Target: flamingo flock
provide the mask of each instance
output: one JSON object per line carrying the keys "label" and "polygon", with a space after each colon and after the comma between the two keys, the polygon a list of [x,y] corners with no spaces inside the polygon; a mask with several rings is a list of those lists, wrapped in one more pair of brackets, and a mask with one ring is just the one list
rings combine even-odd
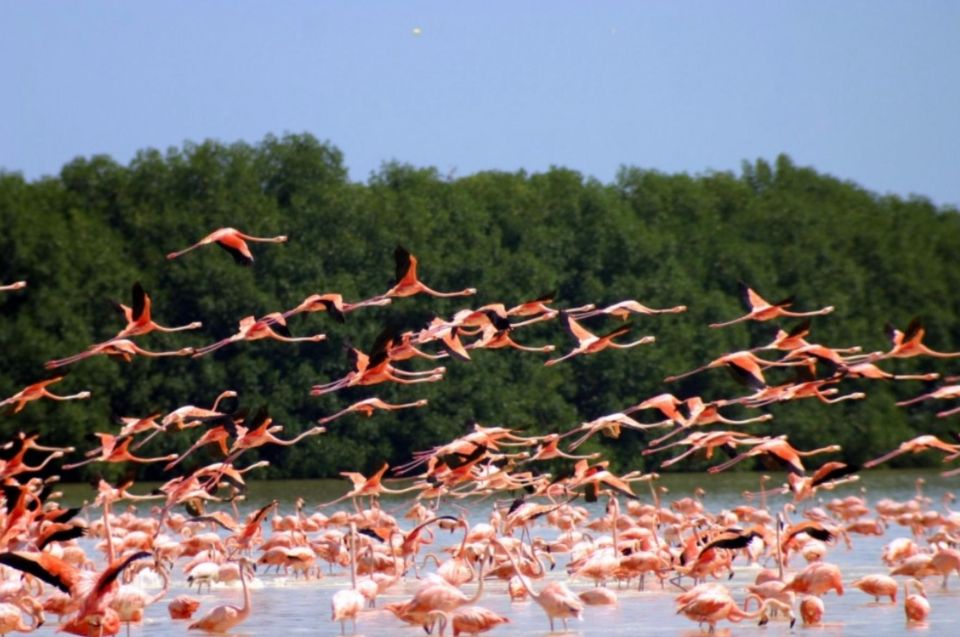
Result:
{"label": "flamingo flock", "polygon": [[[330,597],[331,632],[355,631],[372,613],[389,613],[396,623],[442,634],[480,634],[510,623],[510,617],[481,605],[486,597],[506,593],[511,604],[536,603],[551,630],[641,595],[670,595],[671,610],[712,633],[721,622],[757,621],[761,625],[829,625],[830,598],[856,589],[876,604],[897,604],[901,586],[905,623],[924,624],[932,611],[924,579],[936,576],[947,590],[951,573],[960,574],[960,513],[950,510],[951,495],[937,508],[921,493],[903,503],[880,499],[871,506],[863,495],[823,501],[827,492],[858,481],[861,473],[906,453],[941,453],[947,462],[960,458],[960,444],[923,434],[858,467],[830,459],[813,468],[816,457],[841,451],[838,444],[799,450],[769,424],[772,414],[725,416],[720,410],[750,410],[812,397],[826,404],[866,399],[866,392],[840,393],[845,380],[936,381],[937,373],[893,374],[876,365],[889,358],[960,357],[925,346],[923,323],[915,318],[903,332],[888,325],[889,350],[863,354],[860,346],[837,348],[810,342],[811,318],[830,314],[834,307],[794,312],[792,297],[772,304],[741,282],[747,314],[708,326],[717,330],[750,321],[804,318],[765,345],[722,354],[696,369],[666,377],[666,384],[717,368],[726,368],[750,393],[710,399],[662,392],[607,414],[541,435],[477,423],[460,437],[411,454],[412,459],[392,472],[405,486],[388,487],[389,464],[370,475],[342,470],[352,489],[306,513],[300,497],[292,514],[281,517],[277,500],[244,515],[239,506],[247,494],[246,474],[268,463],[243,464],[244,452],[266,445],[322,444],[327,424],[353,414],[371,418],[378,411],[429,408],[425,398],[390,404],[373,395],[348,405],[288,438],[266,407],[239,408],[237,391],[225,390],[208,408],[186,405],[119,419],[121,430],[90,432],[99,444],[58,466],[65,471],[87,465],[164,463],[168,480],[150,494],[134,494],[129,478],[114,485],[100,479],[94,500],[72,509],[61,506],[54,466],[78,450],[38,444],[36,435],[20,431],[0,448],[3,508],[0,529],[0,634],[37,631],[55,614],[59,631],[80,635],[114,635],[143,623],[147,607],[162,603],[176,581],[191,586],[237,583],[243,603],[211,606],[189,594],[168,600],[169,622],[187,621],[186,630],[230,633],[258,611],[253,583],[272,576],[309,580],[339,576],[344,586]],[[516,304],[493,303],[434,318],[419,331],[385,328],[366,351],[351,346],[348,371],[302,391],[317,396],[386,383],[411,385],[446,381],[446,365],[419,370],[408,367],[416,358],[468,365],[475,349],[514,350],[525,356],[553,352],[556,344],[524,345],[514,338],[525,325],[557,321],[576,342],[563,355],[543,361],[548,368],[579,356],[610,356],[604,350],[654,345],[655,335],[620,341],[635,328],[629,319],[684,312],[686,305],[654,310],[632,299],[605,306],[556,307],[554,293]],[[34,400],[83,400],[91,393],[54,394],[49,387],[66,379],[63,370],[96,355],[199,358],[243,340],[322,343],[326,334],[292,337],[287,323],[303,313],[326,312],[338,324],[365,308],[386,306],[410,296],[471,297],[477,289],[439,292],[419,280],[417,257],[399,245],[394,252],[395,279],[388,291],[349,303],[337,292],[311,295],[289,310],[241,318],[237,332],[208,344],[161,352],[144,349],[133,340],[154,331],[183,332],[202,328],[201,320],[171,328],[154,323],[149,294],[134,282],[131,305],[114,304],[125,324],[113,338],[45,364],[57,371],[0,402],[12,418]],[[730,456],[707,469],[713,475],[751,458],[768,457],[788,471],[786,484],[745,493],[742,505],[713,513],[704,508],[703,492],[665,504],[659,474],[634,470],[618,475],[600,453],[572,453],[596,435],[617,439],[624,428],[648,437],[644,457],[675,449],[680,453],[659,462],[666,469],[702,451],[709,462],[718,449]],[[873,573],[847,579],[828,554],[853,547],[852,536],[883,536],[897,526],[907,532],[886,544]],[[287,236],[257,237],[222,227],[188,248],[166,255],[172,260],[205,245],[218,244],[246,267],[255,263],[248,242],[285,243]],[[195,434],[191,446],[179,453],[152,457],[133,453],[156,437],[175,432]],[[904,409],[928,400],[958,400],[958,385],[947,384],[898,403]],[[209,445],[220,451],[221,461],[187,470],[181,468],[196,450]],[[402,494],[411,504],[399,521],[380,499]],[[751,567],[757,576],[740,590],[725,582]],[[443,559],[437,550],[444,532],[458,537]],[[161,590],[150,595],[138,583],[152,573]],[[619,319],[613,328],[586,326],[587,320]],[[642,423],[634,413],[656,411],[662,420]],[[471,524],[469,517],[489,506],[487,520]],[[27,288],[22,280],[0,288],[11,293]],[[758,351],[781,352],[779,360],[756,355]],[[773,496],[785,500],[780,510],[767,504]],[[960,412],[953,406],[938,414],[945,418]],[[380,597],[396,598],[378,607]]]}

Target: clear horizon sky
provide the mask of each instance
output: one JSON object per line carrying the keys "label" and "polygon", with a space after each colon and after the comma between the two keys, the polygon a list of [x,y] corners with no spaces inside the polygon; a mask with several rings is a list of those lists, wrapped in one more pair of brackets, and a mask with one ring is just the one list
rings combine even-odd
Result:
{"label": "clear horizon sky", "polygon": [[33,178],[54,174],[75,157],[106,153],[126,164],[139,149],[179,147],[186,141],[259,142],[265,135],[307,132],[340,148],[352,180],[364,181],[387,160],[435,167],[443,174],[465,175],[487,169],[541,171],[558,164],[610,183],[621,165],[675,172],[740,171],[741,161],[789,154],[795,162],[855,183],[880,194],[921,195],[940,205],[960,207],[960,2],[863,0],[790,2],[742,1],[511,1],[463,2],[406,0],[254,2],[230,0],[151,2],[67,2],[6,0],[0,4],[0,46],[7,86],[0,101],[0,168]]}

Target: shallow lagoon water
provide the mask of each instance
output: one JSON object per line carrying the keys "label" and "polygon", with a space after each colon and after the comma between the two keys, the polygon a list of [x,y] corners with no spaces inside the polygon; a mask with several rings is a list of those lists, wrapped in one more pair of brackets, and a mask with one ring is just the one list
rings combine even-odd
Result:
{"label": "shallow lagoon water", "polygon": [[[716,635],[771,637],[794,634],[879,637],[891,635],[960,635],[960,580],[952,576],[949,591],[940,590],[940,577],[924,580],[933,611],[926,626],[908,626],[903,615],[902,587],[896,604],[878,603],[848,584],[864,574],[888,572],[880,560],[881,547],[896,537],[910,537],[910,530],[893,524],[882,537],[853,536],[854,550],[847,550],[842,542],[832,548],[825,559],[842,567],[847,590],[841,598],[830,592],[826,597],[825,627],[803,628],[799,621],[793,630],[781,619],[759,628],[754,622],[720,623]],[[237,628],[233,635],[340,635],[340,626],[330,621],[330,599],[336,591],[349,585],[349,571],[337,571],[326,575],[321,580],[305,580],[259,572],[252,587],[252,616]],[[668,585],[664,591],[648,577],[647,590],[616,589],[620,599],[616,607],[587,607],[582,621],[571,621],[568,630],[554,632],[582,637],[622,635],[666,635],[682,637],[704,635],[693,622],[674,613],[673,599],[679,591]],[[822,501],[864,492],[871,505],[881,498],[904,500],[914,497],[916,477],[925,477],[924,494],[932,500],[929,508],[941,508],[941,495],[960,484],[954,479],[944,479],[934,472],[898,471],[869,472],[858,482],[821,494]],[[742,491],[758,489],[759,474],[739,473],[710,476],[703,474],[665,475],[660,482],[669,489],[663,503],[690,495],[696,485],[707,488],[704,504],[711,513],[743,503]],[[347,491],[347,481],[275,481],[252,483],[243,510],[253,509],[278,498],[282,514],[293,512],[293,500],[300,495],[308,501],[306,511]],[[488,580],[481,604],[510,618],[510,623],[497,627],[488,634],[509,636],[549,634],[547,618],[535,602],[509,602],[505,582]],[[168,619],[166,601],[181,593],[197,594],[187,589],[181,559],[175,569],[170,593],[161,603],[147,609],[145,623],[132,628],[131,635],[202,635],[186,629],[188,622]],[[422,635],[421,629],[404,625],[386,610],[370,609],[360,614],[356,635],[400,637]],[[219,603],[242,604],[239,585],[215,585],[212,592],[199,595],[202,602],[197,618]],[[747,566],[741,557],[736,558],[734,579],[725,582],[741,602],[745,585],[752,582],[759,566]],[[411,573],[403,583],[378,598],[378,605],[409,599],[419,584]],[[486,519],[491,501],[465,501],[472,524]],[[65,499],[73,505],[92,495],[89,487],[67,485]],[[382,507],[399,518],[412,500],[384,498]],[[438,532],[434,549],[458,542],[461,535]],[[547,578],[566,580],[565,555]],[[567,581],[575,593],[592,587],[591,582]],[[532,528],[534,534],[555,535],[553,530],[542,525]],[[53,634],[56,626],[55,617],[38,634]],[[794,570],[803,566],[803,559],[796,555],[790,563]],[[770,508],[781,506],[785,499],[778,497],[769,499]],[[602,503],[587,505],[595,514],[602,514]],[[649,501],[649,494],[638,484],[642,500]],[[781,484],[783,476],[775,475],[769,485]],[[144,584],[154,584],[149,573],[141,578]],[[463,590],[472,595],[476,584],[467,584]],[[542,588],[543,580],[532,583],[535,590]]]}

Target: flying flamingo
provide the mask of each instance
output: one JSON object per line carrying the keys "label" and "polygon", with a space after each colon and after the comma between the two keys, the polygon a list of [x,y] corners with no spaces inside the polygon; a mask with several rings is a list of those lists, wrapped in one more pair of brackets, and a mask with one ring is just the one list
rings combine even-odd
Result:
{"label": "flying flamingo", "polygon": [[[855,364],[835,366],[835,378],[862,378],[872,380],[912,380],[931,381],[939,378],[939,373],[911,374],[907,375],[903,374],[894,374],[887,372],[870,362],[860,362]],[[823,362],[823,359],[817,359]]]}
{"label": "flying flamingo", "polygon": [[601,432],[608,437],[619,438],[621,427],[637,430],[645,430],[659,425],[659,423],[652,425],[646,425],[635,420],[621,411],[603,416],[588,422],[584,422],[579,426],[564,433],[559,437],[563,438],[577,433],[584,432],[581,436],[570,444],[569,448],[572,452],[597,433]]}
{"label": "flying flamingo", "polygon": [[[533,317],[521,322],[513,323],[513,327],[518,327],[555,318],[560,311],[548,306],[553,303],[557,295],[556,289],[533,300],[521,303],[506,310],[506,317]],[[565,309],[572,314],[581,313],[595,309],[595,304],[587,304],[582,306]]]}
{"label": "flying flamingo", "polygon": [[711,459],[716,448],[723,447],[734,450],[737,444],[756,444],[767,440],[767,438],[757,438],[743,432],[729,431],[713,431],[709,432],[693,432],[681,440],[657,447],[649,447],[641,453],[647,455],[678,446],[689,445],[689,449],[677,456],[660,464],[663,469],[673,465],[701,449],[705,449],[707,460]]}
{"label": "flying flamingo", "polygon": [[113,302],[114,306],[127,322],[126,326],[113,338],[118,339],[147,334],[153,331],[169,333],[196,329],[202,327],[202,322],[197,321],[178,327],[167,327],[159,325],[151,319],[151,299],[139,282],[135,282],[132,289],[132,307]]}
{"label": "flying flamingo", "polygon": [[357,533],[356,524],[351,521],[349,537],[350,565],[351,588],[337,591],[333,596],[331,602],[332,613],[331,620],[341,622],[341,634],[345,634],[345,625],[347,618],[352,621],[353,629],[356,633],[356,618],[365,605],[365,599],[357,589],[356,564],[356,537]]}
{"label": "flying flamingo", "polygon": [[130,443],[134,440],[130,436],[122,437],[100,432],[93,434],[100,439],[102,443],[100,447],[86,453],[89,459],[76,463],[63,465],[63,470],[71,470],[93,462],[107,462],[112,463],[131,462],[143,464],[162,461],[170,461],[175,459],[180,455],[175,453],[166,456],[147,458],[133,456],[129,449]]}
{"label": "flying flamingo", "polygon": [[174,351],[164,351],[158,352],[145,350],[128,339],[113,339],[108,341],[90,346],[86,351],[66,358],[48,361],[44,366],[48,369],[53,369],[65,366],[93,356],[101,355],[114,356],[122,359],[126,362],[130,362],[135,355],[140,355],[148,357],[156,357],[187,356],[195,354],[195,349],[191,347],[184,348]]}
{"label": "flying flamingo", "polygon": [[907,406],[929,399],[951,399],[960,398],[960,383],[953,385],[945,385],[934,390],[908,400],[900,401],[895,404],[898,406]]}
{"label": "flying flamingo", "polygon": [[238,332],[230,337],[196,350],[192,357],[203,356],[232,343],[242,341],[253,341],[267,338],[284,342],[319,342],[326,339],[326,334],[321,334],[305,337],[292,337],[286,326],[285,318],[279,313],[271,313],[259,320],[252,316],[247,316],[240,320]]}
{"label": "flying flamingo", "polygon": [[[324,427],[319,426],[308,429],[291,439],[283,440],[278,438],[273,434],[282,431],[282,425],[273,425],[273,420],[268,414],[266,407],[262,407],[255,415],[248,427],[237,427],[237,438],[234,442],[227,458],[223,461],[223,465],[229,466],[243,451],[269,444],[284,446],[292,446],[304,438],[321,434],[327,432]],[[216,485],[216,480],[210,483]],[[216,476],[218,481],[220,476]]]}
{"label": "flying flamingo", "polygon": [[468,288],[453,292],[439,292],[427,286],[417,278],[417,258],[399,245],[395,249],[394,254],[396,265],[396,281],[393,287],[378,298],[391,297],[397,298],[411,296],[422,293],[438,297],[447,297],[468,296],[476,294],[476,288]]}
{"label": "flying flamingo", "polygon": [[533,352],[552,352],[556,348],[551,343],[543,346],[526,346],[518,343],[510,336],[511,328],[499,329],[493,325],[487,325],[482,330],[481,337],[465,347],[465,349],[493,349],[510,348],[522,351]]}
{"label": "flying flamingo", "polygon": [[376,397],[371,397],[355,403],[331,415],[318,420],[318,424],[324,425],[348,413],[355,412],[367,417],[371,417],[377,409],[389,411],[411,408],[423,407],[428,403],[427,399],[421,399],[413,402],[394,404],[388,403]]}
{"label": "flying flamingo", "polygon": [[679,313],[684,312],[688,309],[685,305],[681,305],[669,308],[659,309],[650,308],[634,300],[625,300],[600,309],[576,314],[577,319],[585,319],[600,315],[608,315],[615,316],[625,321],[633,314],[653,315],[667,313]]}
{"label": "flying flamingo", "polygon": [[677,422],[675,428],[667,434],[649,442],[649,446],[653,447],[661,444],[676,435],[696,426],[705,426],[711,424],[720,423],[730,425],[743,425],[758,422],[765,422],[773,419],[773,414],[764,414],[754,417],[743,419],[732,419],[724,416],[719,412],[720,407],[730,404],[729,401],[718,401],[704,402],[700,396],[694,396],[683,401],[680,407],[686,411],[686,415],[683,411],[677,410],[681,420]]}
{"label": "flying flamingo", "polygon": [[761,297],[744,283],[740,281],[739,286],[741,298],[749,311],[746,315],[726,322],[710,324],[710,328],[719,328],[749,320],[760,321],[765,321],[780,317],[804,317],[828,314],[834,310],[833,306],[828,306],[819,310],[804,312],[794,312],[787,309],[793,304],[793,296],[772,304]]}
{"label": "flying flamingo", "polygon": [[30,385],[10,397],[0,401],[0,407],[13,404],[12,413],[19,413],[25,406],[29,402],[43,398],[59,401],[76,400],[90,398],[90,391],[82,391],[76,394],[68,395],[60,395],[54,394],[47,389],[47,387],[63,380],[66,376],[61,374]]}
{"label": "flying flamingo", "polygon": [[283,235],[270,238],[255,237],[243,233],[233,228],[219,228],[195,244],[183,250],[167,254],[167,259],[173,259],[202,246],[215,243],[231,254],[236,262],[242,265],[249,265],[253,263],[254,258],[246,242],[282,243],[287,241],[287,236]]}
{"label": "flying flamingo", "polygon": [[251,611],[250,594],[247,584],[244,566],[253,566],[253,562],[241,556],[238,561],[240,565],[239,572],[243,595],[243,607],[225,604],[215,607],[202,618],[187,627],[191,630],[201,630],[216,633],[225,633],[247,619]]}
{"label": "flying flamingo", "polygon": [[119,630],[120,624],[119,615],[109,605],[117,591],[117,581],[122,572],[134,561],[153,556],[150,552],[140,551],[116,560],[112,560],[96,580],[90,592],[85,595],[81,601],[80,608],[75,617],[60,627],[61,631],[79,635],[91,635],[97,632],[101,634],[116,634]]}
{"label": "flying flamingo", "polygon": [[439,382],[447,368],[443,366],[417,372],[402,370],[390,364],[389,352],[390,340],[378,338],[378,342],[374,344],[374,351],[369,356],[356,348],[349,348],[348,353],[355,368],[340,379],[311,387],[311,395],[318,396],[347,387],[372,385],[387,382],[403,384],[411,384],[427,382]]}
{"label": "flying flamingo", "polygon": [[933,435],[921,435],[900,444],[896,449],[863,464],[864,469],[871,468],[905,453],[919,453],[923,451],[935,449],[950,454],[954,454],[960,451],[960,444],[950,444],[943,441]]}
{"label": "flying flamingo", "polygon": [[27,287],[27,281],[22,280],[13,283],[0,286],[0,292],[19,290]]}
{"label": "flying flamingo", "polygon": [[572,350],[559,358],[551,359],[545,362],[545,366],[551,366],[569,358],[582,354],[592,354],[610,347],[618,349],[624,349],[655,342],[655,336],[645,336],[638,340],[627,343],[615,343],[612,339],[618,336],[628,333],[632,327],[631,323],[621,326],[602,336],[598,336],[583,328],[568,312],[561,312],[561,316],[567,329],[573,337],[577,339],[578,345]]}
{"label": "flying flamingo", "polygon": [[808,364],[808,360],[787,362],[781,361],[771,361],[758,357],[749,351],[736,351],[722,356],[705,365],[678,375],[669,376],[664,379],[665,382],[673,382],[711,368],[726,366],[732,371],[737,378],[758,389],[766,387],[766,382],[762,372],[763,368],[772,366],[789,367]]}
{"label": "flying flamingo", "polygon": [[798,451],[787,442],[785,435],[765,440],[756,444],[752,448],[721,464],[709,468],[708,473],[718,473],[748,458],[770,453],[787,465],[788,471],[803,474],[805,470],[800,458],[825,453],[837,452],[841,450],[840,445],[832,445],[808,451]]}
{"label": "flying flamingo", "polygon": [[310,313],[326,311],[338,322],[344,323],[346,314],[363,307],[388,305],[393,301],[389,298],[376,297],[354,303],[345,302],[339,293],[326,293],[324,294],[315,294],[308,297],[296,307],[282,314],[284,319],[302,313]]}
{"label": "flying flamingo", "polygon": [[337,503],[349,498],[354,498],[366,496],[376,496],[382,493],[393,494],[401,494],[421,489],[421,485],[416,485],[405,489],[395,490],[389,489],[381,484],[381,480],[389,467],[389,464],[385,463],[379,470],[368,478],[357,472],[340,472],[341,475],[350,479],[354,486],[352,490],[340,497],[332,501],[318,505],[318,508],[323,508]]}
{"label": "flying flamingo", "polygon": [[891,350],[882,355],[881,358],[907,358],[924,355],[939,358],[951,358],[960,357],[960,352],[953,352],[945,353],[932,350],[922,343],[926,331],[921,320],[918,316],[912,320],[908,326],[906,332],[901,332],[888,323],[886,331],[891,341],[892,346]]}
{"label": "flying flamingo", "polygon": [[196,426],[210,419],[218,419],[227,415],[219,410],[219,405],[223,400],[236,397],[237,393],[232,390],[227,390],[220,393],[210,408],[203,408],[192,405],[185,405],[170,412],[162,419],[161,424],[164,429],[174,426],[179,430]]}

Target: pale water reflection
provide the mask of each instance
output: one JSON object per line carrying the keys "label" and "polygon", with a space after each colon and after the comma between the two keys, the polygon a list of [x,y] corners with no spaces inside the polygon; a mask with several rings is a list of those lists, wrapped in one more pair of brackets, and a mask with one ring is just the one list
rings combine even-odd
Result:
{"label": "pale water reflection", "polygon": [[[841,543],[833,547],[825,560],[841,565],[847,590],[841,598],[831,592],[826,597],[825,626],[804,629],[799,621],[792,631],[784,621],[776,619],[762,628],[750,621],[739,624],[720,623],[716,636],[765,637],[793,634],[806,635],[883,637],[890,635],[960,635],[960,581],[953,577],[948,591],[941,590],[939,577],[925,580],[932,608],[929,625],[908,627],[904,617],[901,588],[897,604],[877,603],[848,584],[867,573],[887,573],[880,559],[881,547],[895,537],[910,537],[909,529],[893,525],[883,537],[854,536],[854,549],[850,552]],[[252,588],[253,614],[234,635],[338,635],[341,629],[330,621],[330,601],[333,593],[349,584],[349,572],[326,573],[323,579],[306,582],[281,575],[258,573]],[[667,635],[685,637],[705,636],[691,621],[674,613],[673,599],[679,591],[669,586],[664,591],[648,580],[647,591],[616,589],[620,599],[616,607],[586,607],[583,622],[571,621],[568,631],[559,631],[553,635],[600,636]],[[942,509],[941,496],[958,485],[931,472],[887,471],[866,473],[861,481],[823,495],[824,501],[864,491],[871,504],[882,498],[905,500],[915,496],[915,480],[920,474],[925,478],[924,495],[931,499],[930,508]],[[742,491],[758,489],[759,474],[740,473],[706,477],[702,474],[665,476],[661,482],[670,489],[665,501],[690,495],[697,484],[706,488],[705,504],[712,513],[743,503]],[[253,483],[243,509],[252,509],[275,498],[281,501],[281,514],[292,512],[295,497],[305,497],[308,510],[347,491],[346,481],[285,481]],[[510,618],[510,623],[495,628],[490,635],[544,635],[549,632],[547,618],[535,602],[510,603],[504,582],[488,580],[481,604]],[[147,611],[145,624],[133,627],[131,635],[197,635],[186,630],[188,621],[171,622],[166,611],[167,600],[188,591],[179,561],[169,597]],[[376,608],[361,613],[356,634],[369,636],[412,637],[423,634],[422,629],[402,625],[391,613]],[[215,585],[211,593],[204,592],[198,617],[219,603],[242,604],[239,586]],[[744,586],[752,582],[759,566],[748,566],[738,557],[735,577],[726,583],[742,602]],[[378,598],[378,606],[411,598],[418,582],[410,573],[404,583]],[[473,523],[487,519],[490,501],[466,502]],[[384,499],[383,506],[399,518],[409,505],[409,500]],[[90,496],[89,488],[69,486],[66,499],[75,504]],[[548,577],[567,580],[564,556]],[[459,534],[437,533],[442,545],[459,541]],[[588,582],[571,581],[569,586],[578,592],[592,587]],[[53,620],[37,634],[53,634],[56,624]],[[551,536],[556,533],[540,525],[533,533]],[[769,505],[779,507],[786,500],[774,497]],[[803,564],[798,555],[791,564],[795,569]],[[599,514],[602,504],[586,505]],[[472,583],[463,587],[470,595],[475,589]],[[641,491],[643,501],[649,501],[649,493]],[[770,485],[782,480],[783,476],[775,476]],[[532,583],[538,591],[544,581]]]}

